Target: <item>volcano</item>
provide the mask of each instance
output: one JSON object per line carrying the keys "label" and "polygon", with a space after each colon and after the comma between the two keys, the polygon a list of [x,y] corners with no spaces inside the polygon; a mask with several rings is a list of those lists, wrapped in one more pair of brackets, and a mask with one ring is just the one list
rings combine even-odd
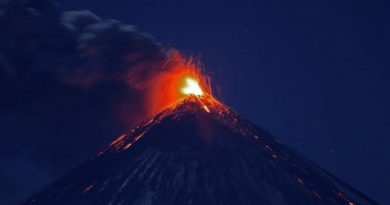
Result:
{"label": "volcano", "polygon": [[241,205],[261,204],[266,205],[328,205],[332,204],[355,205],[377,204],[304,157],[277,141],[270,134],[248,121],[239,117],[234,111],[212,98],[206,97],[190,96],[167,108],[152,118],[140,124],[130,131],[118,137],[108,147],[64,177],[24,203],[28,205],[126,205],[135,204],[150,205],[173,204],[204,205],[208,204]]}

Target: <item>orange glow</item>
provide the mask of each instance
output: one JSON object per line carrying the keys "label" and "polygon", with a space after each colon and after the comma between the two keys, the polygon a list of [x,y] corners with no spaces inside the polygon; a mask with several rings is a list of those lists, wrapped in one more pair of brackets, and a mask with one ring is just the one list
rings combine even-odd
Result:
{"label": "orange glow", "polygon": [[186,95],[191,95],[202,96],[204,94],[198,82],[194,79],[190,77],[187,77],[183,80],[185,81],[185,85],[181,90],[182,93]]}
{"label": "orange glow", "polygon": [[203,105],[204,110],[209,113],[210,113],[210,112],[209,108],[205,105]]}
{"label": "orange glow", "polygon": [[[144,104],[144,108],[147,113],[145,117],[150,117],[163,110],[190,96],[212,98],[210,85],[209,82],[209,78],[201,73],[201,69],[199,65],[195,63],[192,59],[188,60],[184,59],[179,53],[173,53],[165,66],[165,70],[153,76],[153,78],[148,82],[148,87],[146,91],[146,103]],[[208,108],[204,109],[209,112]]]}
{"label": "orange glow", "polygon": [[136,142],[141,138],[143,137],[146,132],[147,131],[144,131],[141,133],[135,137],[134,137],[132,141],[125,146],[124,145],[124,150],[127,150],[128,149]]}

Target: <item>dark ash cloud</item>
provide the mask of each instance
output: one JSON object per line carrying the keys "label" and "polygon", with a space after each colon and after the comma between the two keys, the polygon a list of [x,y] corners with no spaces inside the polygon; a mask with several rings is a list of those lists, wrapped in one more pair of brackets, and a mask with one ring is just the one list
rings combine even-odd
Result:
{"label": "dark ash cloud", "polygon": [[78,11],[62,12],[57,3],[49,0],[14,0],[3,3],[0,12],[0,181],[5,182],[0,184],[0,204],[10,204],[18,202],[60,176],[99,150],[118,134],[127,129],[148,114],[144,105],[144,82],[156,73],[164,72],[169,54],[150,35],[139,30],[135,26],[126,25],[114,20],[101,18],[88,11]]}

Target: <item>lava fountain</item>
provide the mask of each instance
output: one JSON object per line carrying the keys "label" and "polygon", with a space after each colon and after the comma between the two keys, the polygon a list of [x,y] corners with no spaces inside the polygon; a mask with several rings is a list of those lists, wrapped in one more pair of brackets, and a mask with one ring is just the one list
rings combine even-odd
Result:
{"label": "lava fountain", "polygon": [[168,107],[169,107],[189,97],[204,98],[213,99],[211,89],[209,77],[203,73],[201,67],[191,59],[187,60],[180,56],[172,56],[174,63],[167,63],[166,69],[153,77],[149,82],[148,90],[146,98],[146,109],[148,112],[146,117],[152,116]]}
{"label": "lava fountain", "polygon": [[198,82],[194,79],[190,77],[188,77],[184,79],[185,83],[185,85],[181,90],[183,94],[187,95],[191,95],[202,96],[204,94]]}

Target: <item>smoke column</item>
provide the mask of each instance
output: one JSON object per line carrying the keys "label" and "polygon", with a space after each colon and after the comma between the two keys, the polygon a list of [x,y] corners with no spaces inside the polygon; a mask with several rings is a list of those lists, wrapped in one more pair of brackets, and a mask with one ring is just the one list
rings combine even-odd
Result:
{"label": "smoke column", "polygon": [[111,19],[104,19],[88,11],[74,11],[62,12],[58,4],[49,0],[11,0],[2,4],[0,12],[0,90],[0,162],[9,165],[0,169],[0,177],[5,182],[0,184],[0,204],[9,204],[28,196],[34,191],[57,178],[96,152],[116,136],[141,120],[157,112],[182,97],[177,91],[180,80],[186,75],[198,76],[198,65],[191,60],[185,60],[177,50],[164,48],[150,35],[131,25],[126,25]]}

